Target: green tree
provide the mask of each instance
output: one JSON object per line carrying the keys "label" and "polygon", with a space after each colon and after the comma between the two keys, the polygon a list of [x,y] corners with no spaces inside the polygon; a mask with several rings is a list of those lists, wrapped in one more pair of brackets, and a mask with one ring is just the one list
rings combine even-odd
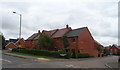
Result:
{"label": "green tree", "polygon": [[99,47],[101,46],[97,46],[96,49],[100,52],[103,50]]}
{"label": "green tree", "polygon": [[2,46],[2,49],[5,49],[6,44],[5,37],[2,35],[0,35],[0,46]]}
{"label": "green tree", "polygon": [[62,38],[65,50],[69,45],[69,43],[66,36],[63,36]]}
{"label": "green tree", "polygon": [[42,33],[39,38],[39,45],[41,49],[48,50],[52,50],[54,47],[54,43],[52,38],[46,34]]}
{"label": "green tree", "polygon": [[106,49],[104,49],[104,54],[109,54],[109,51]]}

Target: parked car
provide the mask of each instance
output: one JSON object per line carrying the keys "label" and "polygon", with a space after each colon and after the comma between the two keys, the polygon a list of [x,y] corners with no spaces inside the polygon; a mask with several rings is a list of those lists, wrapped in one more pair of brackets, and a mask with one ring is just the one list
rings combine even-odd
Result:
{"label": "parked car", "polygon": [[118,61],[120,64],[120,56],[118,56]]}

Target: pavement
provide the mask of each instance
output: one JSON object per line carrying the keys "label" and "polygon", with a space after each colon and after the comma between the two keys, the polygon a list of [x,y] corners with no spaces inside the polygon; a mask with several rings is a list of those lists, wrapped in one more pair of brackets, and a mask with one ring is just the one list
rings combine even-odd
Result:
{"label": "pavement", "polygon": [[8,53],[3,52],[2,55],[3,53],[3,60],[2,58],[3,63],[3,67],[6,68],[116,68],[120,67],[118,65],[120,64],[117,64],[117,58],[119,57],[115,56],[99,57],[100,58],[95,57],[97,58],[88,58],[72,59],[52,59],[40,58],[29,56],[18,55],[14,54]]}
{"label": "pavement", "polygon": [[2,54],[7,55],[17,57],[27,59],[38,59],[36,57],[28,56],[20,55],[9,53],[4,53]]}
{"label": "pavement", "polygon": [[110,62],[112,63],[107,63],[106,66],[108,66],[110,68],[120,68],[120,63],[116,62]]}

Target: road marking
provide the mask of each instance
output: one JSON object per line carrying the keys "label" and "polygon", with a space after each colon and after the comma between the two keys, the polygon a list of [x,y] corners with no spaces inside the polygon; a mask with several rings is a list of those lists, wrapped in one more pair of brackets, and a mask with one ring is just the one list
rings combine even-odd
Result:
{"label": "road marking", "polygon": [[44,60],[49,61],[49,59],[43,58],[36,58],[39,60]]}
{"label": "road marking", "polygon": [[105,64],[106,67],[111,68],[113,68],[107,64]]}
{"label": "road marking", "polygon": [[71,67],[71,68],[75,66],[73,65],[66,65],[64,66]]}
{"label": "road marking", "polygon": [[0,59],[1,60],[11,63],[13,63],[11,61],[3,59]]}

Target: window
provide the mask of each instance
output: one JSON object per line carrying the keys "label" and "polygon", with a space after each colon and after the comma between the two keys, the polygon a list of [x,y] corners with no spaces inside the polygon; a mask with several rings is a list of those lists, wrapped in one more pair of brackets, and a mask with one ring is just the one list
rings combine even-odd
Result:
{"label": "window", "polygon": [[74,38],[73,37],[72,42],[75,42],[77,40]]}

